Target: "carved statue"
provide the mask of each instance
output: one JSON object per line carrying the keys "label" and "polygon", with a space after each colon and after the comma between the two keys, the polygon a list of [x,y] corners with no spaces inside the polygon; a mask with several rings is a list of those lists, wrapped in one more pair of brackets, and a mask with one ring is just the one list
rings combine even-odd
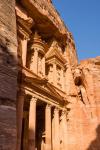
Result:
{"label": "carved statue", "polygon": [[41,76],[42,74],[42,58],[41,54],[39,54],[38,61],[38,72]]}

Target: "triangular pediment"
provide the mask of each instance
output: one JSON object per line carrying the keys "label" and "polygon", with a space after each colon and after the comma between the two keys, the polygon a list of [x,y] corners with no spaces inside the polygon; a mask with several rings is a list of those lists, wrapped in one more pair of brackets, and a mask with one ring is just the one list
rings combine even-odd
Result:
{"label": "triangular pediment", "polygon": [[50,95],[62,101],[63,101],[63,98],[56,90],[48,81],[47,79],[41,79],[29,77],[26,77],[25,80],[28,84],[29,82],[29,84],[32,88],[37,90],[37,91],[47,95],[49,96]]}
{"label": "triangular pediment", "polygon": [[60,47],[57,42],[58,41],[53,41],[53,44],[52,42],[51,46],[46,54],[46,60],[51,59],[55,57],[55,58],[60,60],[61,62],[66,63],[66,61],[62,54],[62,51]]}

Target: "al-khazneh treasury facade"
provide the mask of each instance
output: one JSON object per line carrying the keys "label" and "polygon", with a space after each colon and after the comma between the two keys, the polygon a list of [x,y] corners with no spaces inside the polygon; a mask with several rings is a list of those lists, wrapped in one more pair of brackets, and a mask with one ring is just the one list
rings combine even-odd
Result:
{"label": "al-khazneh treasury facade", "polygon": [[100,57],[83,61],[79,66],[74,41],[72,35],[65,26],[58,13],[55,9],[51,1],[51,0],[11,0],[0,0],[0,71],[0,150],[93,150],[99,150],[100,148],[99,140],[95,140],[99,137],[99,122],[100,112],[99,108],[100,102]]}

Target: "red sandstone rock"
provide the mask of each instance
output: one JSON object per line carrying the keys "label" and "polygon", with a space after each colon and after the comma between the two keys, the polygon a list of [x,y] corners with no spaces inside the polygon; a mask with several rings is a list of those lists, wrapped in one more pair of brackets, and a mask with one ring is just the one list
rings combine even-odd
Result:
{"label": "red sandstone rock", "polygon": [[[67,108],[68,111],[66,127],[63,128],[67,128],[67,137],[65,145],[67,145],[68,150],[100,150],[100,128],[100,65],[100,57],[93,58],[83,61],[78,65],[77,55],[74,42],[72,35],[65,26],[59,15],[53,6],[50,0],[21,0],[21,4],[19,2],[16,8],[17,22],[16,26],[15,5],[15,1],[0,0],[0,150],[16,150],[16,142],[17,144],[17,150],[21,149],[19,145],[25,143],[24,146],[28,145],[28,137],[26,136],[29,128],[25,125],[25,130],[21,131],[22,127],[22,120],[28,121],[28,112],[29,100],[26,104],[26,99],[29,99],[29,97],[24,98],[25,91],[17,96],[16,95],[18,86],[17,83],[17,76],[18,78],[18,83],[21,84],[24,82],[24,85],[29,88],[30,85],[33,89],[36,83],[36,88],[37,90],[40,86],[39,93],[42,89],[42,94],[46,93],[45,96],[49,95],[53,97],[55,101],[59,102],[59,106],[63,108]],[[46,53],[52,44],[52,40],[56,39],[59,44],[55,44],[55,48],[59,49],[59,45],[61,46],[59,51],[56,50],[57,54],[59,53],[59,58],[61,61],[62,55],[60,51],[61,49],[65,50],[64,60],[65,59],[67,64],[64,64],[64,71],[66,71],[64,76],[66,80],[62,81],[65,85],[65,91],[63,91],[54,85],[48,82],[46,78],[43,79],[36,74],[31,71],[27,68],[17,66],[17,59],[17,57],[19,61],[22,53],[19,49],[21,43],[18,41],[18,51],[17,48],[17,42],[18,38],[16,34],[16,30],[20,34],[20,38],[30,40],[32,34],[33,36],[36,27],[41,37],[41,41],[45,39],[46,46]],[[56,53],[51,57],[57,57]],[[16,121],[16,112],[17,114],[17,124]],[[63,130],[64,138],[66,135]],[[18,75],[17,74],[18,69],[20,71]],[[21,66],[22,61],[21,59],[21,63],[18,62]],[[57,141],[59,146],[59,138]],[[38,115],[42,116],[41,115],[38,111]],[[32,53],[29,50],[28,53]],[[22,36],[22,31],[23,33],[24,36]],[[44,53],[44,51],[41,52]]]}

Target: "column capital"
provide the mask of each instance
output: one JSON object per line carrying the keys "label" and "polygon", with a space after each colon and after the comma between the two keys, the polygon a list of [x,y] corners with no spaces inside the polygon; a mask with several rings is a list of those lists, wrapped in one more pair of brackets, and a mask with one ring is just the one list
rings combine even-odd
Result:
{"label": "column capital", "polygon": [[30,39],[28,35],[24,35],[23,38],[23,40],[27,40],[28,41]]}
{"label": "column capital", "polygon": [[49,109],[53,106],[51,104],[47,104],[46,107],[47,108]]}
{"label": "column capital", "polygon": [[59,112],[61,110],[57,107],[54,108],[54,113],[57,112]]}
{"label": "column capital", "polygon": [[65,119],[67,115],[67,111],[66,110],[62,110],[61,117],[60,115],[60,120],[64,119],[64,117]]}
{"label": "column capital", "polygon": [[66,110],[62,110],[62,115],[68,114],[67,113],[67,111]]}
{"label": "column capital", "polygon": [[33,97],[32,96],[31,101],[37,102],[38,98],[37,97]]}

